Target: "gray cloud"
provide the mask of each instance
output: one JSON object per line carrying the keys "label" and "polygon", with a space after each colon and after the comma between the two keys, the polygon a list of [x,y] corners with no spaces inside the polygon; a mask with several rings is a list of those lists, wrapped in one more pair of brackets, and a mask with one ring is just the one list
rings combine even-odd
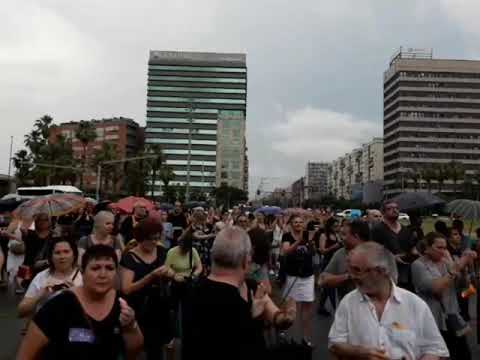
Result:
{"label": "gray cloud", "polygon": [[9,135],[15,136],[15,148],[21,147],[24,134],[29,131],[35,119],[46,113],[51,114],[57,122],[122,115],[132,117],[141,124],[145,123],[146,86],[148,50],[156,49],[247,52],[249,74],[247,127],[252,180],[250,188],[255,189],[261,176],[271,176],[270,186],[285,184],[303,174],[303,161],[335,158],[364,141],[363,137],[381,133],[382,111],[382,75],[392,54],[400,45],[434,48],[436,56],[461,58],[480,55],[477,49],[479,26],[476,17],[479,6],[475,0],[427,2],[408,0],[400,2],[340,0],[336,1],[305,0],[293,3],[285,0],[241,1],[146,0],[133,2],[84,0],[80,3],[56,0],[26,0],[3,4],[0,14],[4,20],[0,26],[2,85],[0,89],[0,107],[4,129],[0,144],[0,171],[6,171],[8,164]]}

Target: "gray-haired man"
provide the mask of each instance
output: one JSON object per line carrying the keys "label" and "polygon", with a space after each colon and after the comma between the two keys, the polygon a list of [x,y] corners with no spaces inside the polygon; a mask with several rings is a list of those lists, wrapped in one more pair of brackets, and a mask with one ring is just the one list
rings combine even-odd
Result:
{"label": "gray-haired man", "polygon": [[258,327],[258,322],[253,318],[260,318],[268,321],[279,327],[287,327],[292,323],[295,317],[295,308],[291,311],[280,311],[266,294],[262,285],[253,284],[248,287],[245,281],[246,275],[250,268],[252,247],[247,233],[241,228],[234,226],[228,226],[217,235],[211,249],[212,267],[210,276],[195,287],[184,302],[183,315],[183,359],[233,360],[263,358],[266,350],[262,329]]}
{"label": "gray-haired man", "polygon": [[394,360],[398,359],[413,360],[435,360],[449,355],[444,341],[438,329],[432,314],[425,302],[416,295],[395,285],[392,279],[396,274],[396,259],[389,251],[379,244],[372,242],[367,242],[356,247],[349,256],[349,270],[357,289],[345,296],[338,308],[329,335],[329,350],[338,357],[344,359],[370,359],[379,360],[384,359]]}

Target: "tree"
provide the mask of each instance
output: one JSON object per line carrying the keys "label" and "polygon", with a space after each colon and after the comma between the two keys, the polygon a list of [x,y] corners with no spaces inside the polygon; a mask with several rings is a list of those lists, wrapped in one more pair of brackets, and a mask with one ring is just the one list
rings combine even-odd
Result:
{"label": "tree", "polygon": [[420,173],[415,169],[413,169],[408,171],[407,176],[409,179],[413,181],[413,185],[414,191],[416,191],[418,190],[421,179]]}
{"label": "tree", "polygon": [[474,191],[473,178],[471,174],[467,174],[466,172],[464,179],[463,180],[463,189],[464,197],[474,199],[475,197]]}
{"label": "tree", "polygon": [[434,165],[435,171],[435,179],[437,180],[439,193],[441,193],[443,189],[443,185],[445,181],[449,179],[449,174],[448,167],[444,164],[436,164]]}
{"label": "tree", "polygon": [[431,192],[431,189],[432,181],[435,180],[436,176],[435,169],[430,166],[428,166],[421,170],[421,177],[426,183],[428,192]]}
{"label": "tree", "polygon": [[25,184],[31,182],[37,185],[49,185],[51,181],[64,184],[70,181],[74,183],[76,174],[74,169],[60,168],[45,166],[42,164],[51,165],[60,165],[74,167],[73,154],[71,141],[61,135],[57,135],[55,139],[51,139],[51,131],[54,126],[52,116],[45,115],[35,121],[32,131],[25,135],[24,143],[27,149],[18,151],[15,155],[14,162],[16,169],[17,182]]}
{"label": "tree", "polygon": [[459,180],[464,179],[465,175],[465,168],[463,164],[463,163],[456,161],[452,160],[448,165],[449,172],[449,176],[452,180],[454,185],[454,193],[456,196],[457,192],[457,184]]}
{"label": "tree", "polygon": [[163,158],[162,150],[161,145],[157,144],[150,144],[146,146],[146,155],[153,155],[158,156],[154,159],[148,159],[147,163],[150,169],[151,179],[151,198],[153,199],[155,195],[156,182],[157,176],[158,171],[162,168]]}
{"label": "tree", "polygon": [[476,200],[479,200],[480,198],[480,169],[476,169],[471,176],[472,180],[475,180],[477,186],[476,195]]}
{"label": "tree", "polygon": [[[100,192],[104,191],[107,192],[111,191],[112,193],[116,191],[116,186],[118,182],[119,164],[107,164],[102,166],[102,173],[103,187],[101,182],[100,185]],[[118,154],[116,145],[109,142],[103,142],[101,150],[95,154],[94,158],[91,161],[91,167],[96,171],[103,162],[117,160],[118,158]],[[109,189],[109,180],[111,182],[111,186]]]}
{"label": "tree", "polygon": [[84,176],[85,172],[87,163],[87,149],[89,144],[95,141],[97,136],[94,123],[90,121],[81,120],[75,133],[75,137],[81,142],[83,147],[82,162],[82,176],[80,176],[80,186],[83,190],[83,186]]}
{"label": "tree", "polygon": [[227,184],[223,184],[219,187],[213,189],[210,195],[215,198],[217,207],[222,205],[226,208],[230,208],[231,206],[240,202],[248,200],[248,194],[244,191],[240,189],[226,185]]}
{"label": "tree", "polygon": [[[166,198],[168,202],[170,201],[171,197],[168,196],[172,194],[170,190],[170,182],[174,181],[175,177],[175,174],[170,166],[166,165],[164,165],[160,170],[159,177],[163,184],[163,194],[165,198]],[[175,201],[175,199],[172,200]],[[168,193],[169,195],[166,194]]]}
{"label": "tree", "polygon": [[190,201],[206,201],[207,199],[204,192],[200,191],[202,190],[198,188],[193,188],[190,193]]}
{"label": "tree", "polygon": [[13,158],[13,163],[16,169],[15,176],[17,179],[18,185],[21,186],[27,185],[31,175],[31,171],[33,167],[31,155],[29,154],[27,150],[23,149],[16,152]]}

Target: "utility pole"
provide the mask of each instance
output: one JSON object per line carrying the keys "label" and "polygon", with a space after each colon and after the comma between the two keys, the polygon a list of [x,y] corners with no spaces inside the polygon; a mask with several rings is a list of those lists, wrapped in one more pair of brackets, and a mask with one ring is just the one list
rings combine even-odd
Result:
{"label": "utility pole", "polygon": [[194,106],[193,99],[190,100],[190,105],[188,121],[189,126],[188,131],[188,143],[187,164],[186,186],[185,195],[185,202],[188,202],[190,197],[190,179],[191,159],[192,137],[192,128],[193,120]]}
{"label": "utility pole", "polygon": [[11,175],[12,154],[13,148],[13,136],[11,136],[10,147],[9,157],[8,172],[9,192],[10,191],[11,191],[12,186]]}

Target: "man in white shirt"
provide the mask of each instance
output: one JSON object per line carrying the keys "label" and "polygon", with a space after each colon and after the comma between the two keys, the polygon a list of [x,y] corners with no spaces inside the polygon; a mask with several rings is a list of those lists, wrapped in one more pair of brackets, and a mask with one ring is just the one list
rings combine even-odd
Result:
{"label": "man in white shirt", "polygon": [[416,295],[395,285],[392,280],[392,275],[396,273],[396,262],[394,256],[379,243],[367,242],[356,247],[349,256],[349,270],[357,289],[345,296],[337,309],[334,322],[329,333],[329,350],[340,359],[405,360],[435,360],[449,355],[446,345],[439,331],[428,305]]}

